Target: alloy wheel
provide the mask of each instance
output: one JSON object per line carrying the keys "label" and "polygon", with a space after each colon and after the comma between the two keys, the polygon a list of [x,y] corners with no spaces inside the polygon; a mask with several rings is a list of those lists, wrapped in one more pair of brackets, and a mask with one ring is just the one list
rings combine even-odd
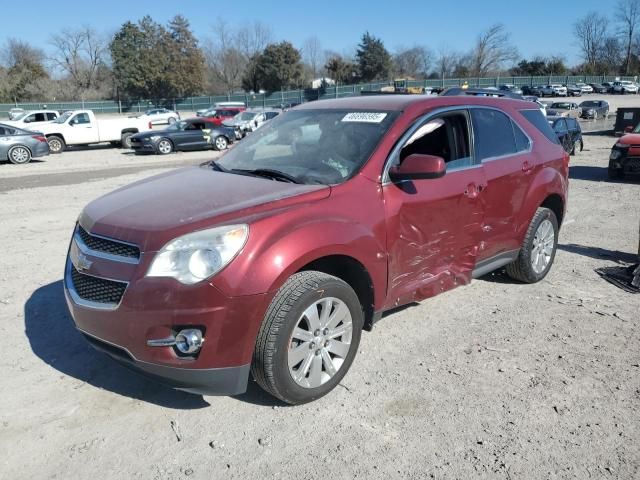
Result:
{"label": "alloy wheel", "polygon": [[334,297],[325,297],[309,306],[301,315],[294,329],[289,343],[288,360],[289,371],[294,381],[300,386],[306,388],[316,388],[330,380],[341,368],[350,351],[353,328],[352,318],[348,306],[341,300]]}
{"label": "alloy wheel", "polygon": [[546,219],[541,222],[536,231],[533,241],[533,248],[531,251],[531,264],[534,271],[538,274],[542,273],[549,266],[553,252],[555,241],[555,233],[553,225],[550,220]]}
{"label": "alloy wheel", "polygon": [[30,158],[30,153],[26,148],[22,147],[14,147],[11,152],[11,160],[15,163],[19,164],[28,162]]}
{"label": "alloy wheel", "polygon": [[171,153],[172,147],[171,143],[167,140],[161,140],[158,144],[158,149],[161,154],[166,154]]}

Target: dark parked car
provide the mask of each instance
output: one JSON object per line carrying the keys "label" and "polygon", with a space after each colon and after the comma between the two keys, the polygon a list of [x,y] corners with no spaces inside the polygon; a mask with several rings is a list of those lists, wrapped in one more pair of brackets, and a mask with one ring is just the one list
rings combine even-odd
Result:
{"label": "dark parked car", "polygon": [[582,89],[580,86],[573,84],[567,84],[569,85],[565,85],[567,90],[567,95],[576,97],[577,96],[582,96]]}
{"label": "dark parked car", "polygon": [[602,85],[606,90],[604,93],[612,93],[613,89],[613,82],[603,82]]}
{"label": "dark parked car", "polygon": [[614,179],[621,179],[627,174],[640,174],[640,123],[635,128],[621,137],[612,148],[609,159],[608,172],[609,178]]}
{"label": "dark parked car", "polygon": [[523,85],[522,87],[522,91],[524,95],[534,96],[539,97],[543,96],[542,90],[540,86],[534,85],[536,86]]}
{"label": "dark parked car", "polygon": [[[356,358],[363,329],[371,330],[383,313],[468,283],[503,266],[511,277],[527,284],[542,281],[553,265],[567,198],[569,159],[539,109],[529,101],[473,96],[384,95],[324,100],[306,103],[272,120],[216,160],[147,178],[96,199],[83,209],[73,230],[64,277],[64,290],[74,323],[91,345],[130,367],[190,393],[236,395],[246,391],[250,374],[263,389],[286,403],[299,404],[316,400],[338,387]],[[404,353],[391,350],[384,353],[400,360]],[[384,330],[401,330],[403,325],[386,325]],[[86,356],[69,357],[66,361],[85,361]]]}
{"label": "dark parked car", "polygon": [[584,146],[583,141],[581,128],[579,123],[576,118],[569,117],[549,116],[546,118],[552,127],[565,151],[571,155],[575,155],[577,147],[581,152]]}
{"label": "dark parked car", "polygon": [[513,84],[503,84],[498,87],[498,89],[504,91],[508,91],[517,95],[523,95],[523,90],[517,86]]}
{"label": "dark parked car", "polygon": [[167,154],[179,150],[197,150],[213,148],[217,150],[223,150],[236,139],[234,129],[218,126],[201,117],[176,122],[163,130],[153,130],[131,136],[131,148],[137,153],[146,153]]}
{"label": "dark parked car", "polygon": [[601,100],[588,100],[580,103],[581,113],[581,118],[589,119],[608,118],[609,112],[609,105],[607,101]]}
{"label": "dark parked car", "polygon": [[37,132],[24,130],[10,125],[0,124],[0,161],[7,160],[15,164],[24,164],[29,162],[32,158],[45,156],[49,154],[49,147],[46,139],[41,133]]}
{"label": "dark parked car", "polygon": [[593,88],[593,92],[596,93],[608,93],[609,89],[605,86],[603,84],[595,83],[590,83],[592,84],[588,84]]}

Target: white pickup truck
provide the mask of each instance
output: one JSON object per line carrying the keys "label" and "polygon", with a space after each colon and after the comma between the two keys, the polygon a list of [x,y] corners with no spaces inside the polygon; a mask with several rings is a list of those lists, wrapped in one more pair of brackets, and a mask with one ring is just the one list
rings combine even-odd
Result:
{"label": "white pickup truck", "polygon": [[97,119],[91,110],[74,110],[65,112],[53,122],[39,125],[38,129],[46,136],[51,154],[60,153],[68,146],[102,143],[110,143],[114,145],[120,145],[124,148],[130,148],[130,137],[134,134],[151,130],[151,125],[148,120],[122,117],[117,118]]}

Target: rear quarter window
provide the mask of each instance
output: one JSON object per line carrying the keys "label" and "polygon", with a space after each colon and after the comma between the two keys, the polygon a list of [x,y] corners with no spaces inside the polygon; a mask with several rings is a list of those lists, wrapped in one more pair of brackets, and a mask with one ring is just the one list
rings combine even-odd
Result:
{"label": "rear quarter window", "polygon": [[480,108],[470,110],[474,129],[474,137],[475,153],[478,160],[482,161],[489,158],[500,157],[506,155],[517,153],[516,142],[514,135],[514,128],[509,117],[500,111],[489,109]]}
{"label": "rear quarter window", "polygon": [[531,110],[520,110],[521,113],[529,123],[530,123],[546,137],[550,141],[555,144],[559,145],[559,141],[556,134],[550,126],[546,118],[539,109],[535,109]]}

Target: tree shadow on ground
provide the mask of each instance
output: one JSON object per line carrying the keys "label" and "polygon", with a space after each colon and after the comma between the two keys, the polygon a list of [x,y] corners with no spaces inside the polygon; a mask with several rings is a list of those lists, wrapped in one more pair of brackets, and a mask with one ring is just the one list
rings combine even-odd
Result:
{"label": "tree shadow on ground", "polygon": [[618,263],[624,263],[631,264],[638,261],[638,256],[635,254],[602,248],[600,247],[586,246],[575,244],[558,244],[557,248],[560,250],[596,259],[609,259]]}

